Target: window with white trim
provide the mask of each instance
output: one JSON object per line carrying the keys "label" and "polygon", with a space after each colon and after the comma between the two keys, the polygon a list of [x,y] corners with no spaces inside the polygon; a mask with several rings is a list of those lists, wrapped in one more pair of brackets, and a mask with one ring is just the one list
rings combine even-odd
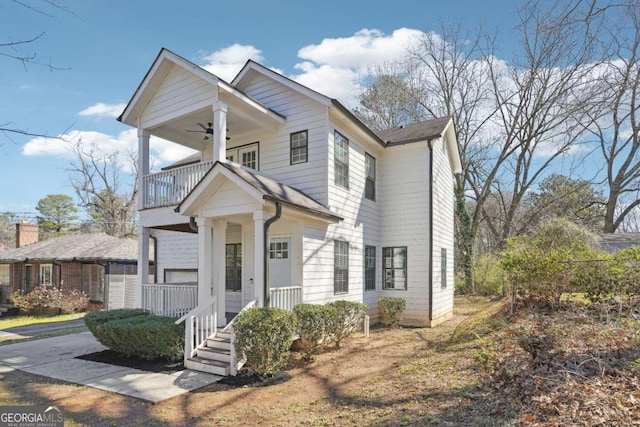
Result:
{"label": "window with white trim", "polygon": [[40,264],[39,269],[40,274],[39,277],[39,284],[44,285],[52,285],[53,283],[53,265],[51,264]]}
{"label": "window with white trim", "polygon": [[228,148],[226,151],[226,159],[252,169],[257,170],[259,169],[259,142],[253,143],[233,148]]}
{"label": "window with white trim", "polygon": [[11,264],[0,264],[0,286],[5,285],[10,285],[11,283]]}
{"label": "window with white trim", "polygon": [[404,247],[387,247],[383,248],[383,289],[407,290],[407,246]]}
{"label": "window with white trim", "polygon": [[441,271],[440,270],[441,277],[441,288],[446,288],[447,286],[447,249],[445,248],[441,248],[441,267],[440,265]]}
{"label": "window with white trim", "polygon": [[334,180],[335,184],[349,189],[349,140],[337,131],[334,131]]}
{"label": "window with white trim", "polygon": [[369,200],[375,201],[376,195],[375,187],[376,173],[376,159],[372,156],[365,152],[365,169],[366,173],[365,192],[365,198]]}
{"label": "window with white trim", "polygon": [[290,165],[296,164],[303,163],[307,162],[308,158],[308,131],[304,130],[290,134]]}
{"label": "window with white trim", "polygon": [[335,240],[334,243],[334,294],[341,294],[348,293],[349,289],[348,290],[349,252],[349,246],[348,242]]}
{"label": "window with white trim", "polygon": [[376,273],[376,246],[365,246],[365,291],[372,291],[376,289],[375,279]]}

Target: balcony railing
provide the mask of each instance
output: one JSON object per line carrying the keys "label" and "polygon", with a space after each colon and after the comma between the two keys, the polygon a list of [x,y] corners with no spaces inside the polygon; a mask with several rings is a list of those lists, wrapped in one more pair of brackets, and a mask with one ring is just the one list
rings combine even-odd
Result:
{"label": "balcony railing", "polygon": [[197,283],[192,283],[166,284],[142,284],[142,306],[156,315],[171,317],[181,317],[197,306]]}
{"label": "balcony railing", "polygon": [[174,206],[181,202],[186,195],[197,185],[205,174],[213,166],[214,161],[208,161],[147,175],[143,177],[143,186],[142,190],[143,204],[143,208],[150,208]]}

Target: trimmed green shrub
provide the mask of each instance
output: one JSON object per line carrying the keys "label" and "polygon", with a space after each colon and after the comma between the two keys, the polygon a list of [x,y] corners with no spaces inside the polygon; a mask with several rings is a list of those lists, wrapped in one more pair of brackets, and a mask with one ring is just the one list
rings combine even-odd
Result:
{"label": "trimmed green shrub", "polygon": [[294,307],[293,312],[297,325],[297,332],[299,336],[299,345],[304,355],[304,359],[308,361],[312,359],[314,354],[317,354],[327,343],[333,339],[337,327],[338,317],[338,310],[334,307],[329,305],[309,304],[299,304]]}
{"label": "trimmed green shrub", "polygon": [[116,310],[104,311],[99,311],[87,313],[84,318],[85,323],[90,332],[99,340],[97,330],[98,326],[114,320],[140,316],[149,316],[150,314],[149,310],[139,309],[114,309]]}
{"label": "trimmed green shrub", "polygon": [[335,342],[336,348],[340,348],[342,342],[350,336],[351,334],[360,324],[367,312],[368,306],[365,304],[357,302],[339,300],[329,303],[328,306],[335,308],[337,317],[335,323],[333,333],[333,338]]}
{"label": "trimmed green shrub", "polygon": [[234,320],[235,340],[234,347],[239,358],[245,358],[247,367],[260,375],[271,376],[285,368],[287,363],[296,328],[295,318],[293,314],[283,309],[268,307],[253,307],[240,313]]}
{"label": "trimmed green shrub", "polygon": [[180,360],[184,354],[184,324],[176,325],[174,318],[151,315],[139,315],[110,321],[97,325],[97,338],[102,344],[119,353],[151,360],[155,359]]}
{"label": "trimmed green shrub", "polygon": [[383,316],[385,320],[392,328],[396,328],[399,324],[401,319],[402,314],[406,308],[406,300],[402,298],[394,297],[380,297],[378,301],[383,313]]}

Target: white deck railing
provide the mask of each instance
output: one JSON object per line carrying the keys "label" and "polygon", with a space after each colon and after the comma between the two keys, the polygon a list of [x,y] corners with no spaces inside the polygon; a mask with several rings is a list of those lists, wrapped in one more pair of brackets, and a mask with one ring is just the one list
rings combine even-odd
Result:
{"label": "white deck railing", "polygon": [[294,286],[290,287],[270,288],[270,297],[269,306],[273,307],[282,308],[292,312],[294,305],[302,303],[302,286]]}
{"label": "white deck railing", "polygon": [[181,317],[197,306],[197,283],[191,283],[169,284],[142,284],[142,307],[151,311],[154,315],[173,317]]}
{"label": "white deck railing", "polygon": [[143,186],[141,194],[143,198],[143,208],[149,208],[174,206],[181,202],[184,197],[192,190],[212,166],[214,162],[208,161],[172,169],[165,171],[144,176],[142,182]]}

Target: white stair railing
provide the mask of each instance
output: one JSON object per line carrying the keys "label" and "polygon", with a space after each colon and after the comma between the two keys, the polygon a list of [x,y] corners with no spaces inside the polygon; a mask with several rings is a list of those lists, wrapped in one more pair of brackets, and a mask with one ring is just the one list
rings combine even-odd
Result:
{"label": "white stair railing", "polygon": [[174,324],[179,324],[186,321],[185,328],[185,351],[184,360],[185,362],[196,355],[198,347],[205,345],[207,338],[214,337],[217,330],[217,300],[215,296],[212,297],[177,320]]}
{"label": "white stair railing", "polygon": [[179,317],[184,315],[191,310],[197,305],[197,283],[185,283],[175,284],[166,283],[162,284],[142,284],[142,307],[149,310],[155,315],[173,317]]}

